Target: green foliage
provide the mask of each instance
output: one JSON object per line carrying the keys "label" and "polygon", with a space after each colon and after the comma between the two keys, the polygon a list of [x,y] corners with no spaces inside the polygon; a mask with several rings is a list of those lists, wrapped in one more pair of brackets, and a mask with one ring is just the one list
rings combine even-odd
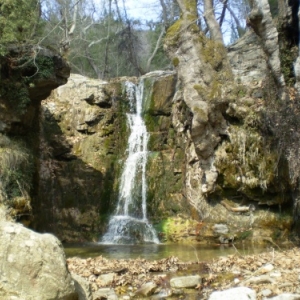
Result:
{"label": "green foliage", "polygon": [[294,67],[293,65],[297,57],[298,53],[298,48],[296,47],[294,47],[290,49],[289,48],[285,48],[281,49],[280,53],[280,57],[282,68],[282,72],[284,76],[286,82],[288,86],[293,86],[295,83]]}
{"label": "green foliage", "polygon": [[35,0],[0,0],[0,55],[5,54],[7,46],[11,44],[20,43],[31,41],[36,30],[38,22],[39,14],[39,1]]}
{"label": "green foliage", "polygon": [[16,61],[17,66],[6,65],[5,67],[10,69],[9,78],[4,78],[8,75],[4,75],[0,83],[0,92],[1,98],[8,102],[9,105],[15,109],[16,113],[23,114],[31,101],[29,94],[29,89],[35,87],[35,83],[40,79],[51,78],[55,72],[53,61],[52,57],[42,56],[44,55],[39,55],[33,58],[29,56],[25,55],[19,59],[15,59],[11,57],[11,61]]}
{"label": "green foliage", "polygon": [[[41,78],[42,79],[46,79],[52,77],[55,72],[54,68],[53,59],[49,57],[42,55],[38,56],[33,60],[31,60],[30,64],[25,68],[30,69],[32,74],[28,74],[27,78],[27,82]],[[29,59],[31,58],[26,58]]]}
{"label": "green foliage", "polygon": [[277,154],[269,150],[269,145],[266,145],[260,134],[249,128],[242,128],[235,126],[231,126],[229,133],[230,141],[226,141],[221,145],[216,152],[216,159],[215,164],[217,168],[224,176],[223,186],[227,188],[239,188],[240,191],[246,192],[252,189],[260,188],[264,192],[273,183],[275,174],[274,172],[278,159]]}
{"label": "green foliage", "polygon": [[139,36],[143,42],[142,48],[148,48],[147,54],[146,52],[139,53],[139,59],[143,69],[147,72],[155,70],[162,69],[169,67],[170,61],[165,52],[163,48],[163,42],[161,41],[156,53],[151,62],[150,69],[148,70],[146,69],[149,57],[151,56],[157,45],[158,40],[161,35],[162,31],[165,31],[165,24],[157,22],[155,26],[151,27],[147,30],[140,31]]}
{"label": "green foliage", "polygon": [[4,135],[0,134],[0,200],[9,203],[14,198],[19,197],[23,197],[26,195],[28,195],[31,185],[33,170],[33,161],[31,156],[28,150],[24,145],[24,144],[16,140],[12,140]]}
{"label": "green foliage", "polygon": [[171,47],[176,47],[177,43],[179,39],[180,35],[179,35],[182,28],[182,21],[183,20],[179,19],[174,24],[169,27],[166,34],[165,41],[166,45],[170,46]]}
{"label": "green foliage", "polygon": [[270,10],[273,18],[277,16],[278,16],[278,0],[268,0],[270,6]]}
{"label": "green foliage", "polygon": [[172,60],[174,66],[177,67],[178,66],[180,61],[178,57],[173,58],[173,62]]}
{"label": "green foliage", "polygon": [[0,87],[0,94],[2,98],[8,101],[10,105],[15,107],[16,111],[16,112],[21,114],[25,111],[27,106],[30,102],[29,94],[28,89],[24,83],[23,83],[11,81],[5,84],[1,84]]}
{"label": "green foliage", "polygon": [[247,231],[243,231],[238,233],[236,239],[239,240],[245,240],[253,236],[253,231],[249,230]]}

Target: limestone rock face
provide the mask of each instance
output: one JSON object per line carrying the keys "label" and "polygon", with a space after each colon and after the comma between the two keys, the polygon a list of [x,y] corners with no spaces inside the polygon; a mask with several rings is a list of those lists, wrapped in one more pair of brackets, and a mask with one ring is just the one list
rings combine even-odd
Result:
{"label": "limestone rock face", "polygon": [[67,269],[65,255],[61,244],[53,235],[47,234],[39,234],[25,228],[21,225],[9,222],[0,221],[0,237],[1,241],[0,250],[1,269],[0,282],[0,299],[53,300],[74,300],[78,299],[71,276]]}
{"label": "limestone rock face", "polygon": [[[59,88],[46,100],[42,104],[42,112],[40,124],[40,148],[41,158],[39,162],[39,195],[34,204],[37,217],[35,225],[38,230],[54,232],[62,241],[98,240],[104,230],[105,217],[113,213],[118,196],[118,181],[126,152],[128,132],[126,113],[129,105],[125,90],[125,81],[137,82],[138,78],[122,78],[113,80],[109,82],[91,79],[78,75],[72,74],[67,84]],[[170,215],[185,210],[186,204],[181,192],[182,186],[183,149],[172,128],[172,100],[175,90],[177,79],[175,72],[157,71],[144,75],[141,79],[144,83],[144,97],[143,112],[146,125],[150,135],[148,165],[148,192],[149,216],[160,217],[165,214]]]}
{"label": "limestone rock face", "polygon": [[35,212],[37,216],[35,225],[38,230],[54,232],[62,241],[70,241],[86,239],[98,239],[101,234],[101,225],[103,221],[99,215],[109,214],[114,208],[114,204],[117,198],[117,190],[115,185],[120,167],[116,162],[118,157],[125,152],[127,132],[125,111],[128,104],[124,96],[124,79],[111,82],[90,79],[79,75],[72,74],[67,84],[57,89],[47,100],[42,102],[42,107],[40,119],[40,135],[39,186],[38,196],[34,204],[36,208]]}
{"label": "limestone rock face", "polygon": [[245,35],[234,44],[229,46],[228,51],[228,56],[230,63],[232,71],[235,77],[240,83],[247,84],[254,81],[258,82],[264,79],[266,74],[268,73],[268,69],[263,50],[259,44],[257,38],[253,32],[247,31]]}
{"label": "limestone rock face", "polygon": [[[252,229],[276,219],[276,227],[281,216],[265,210],[270,206],[291,204],[293,200],[290,196],[290,182],[287,175],[288,167],[280,156],[273,133],[278,125],[273,116],[276,115],[276,102],[286,97],[285,79],[282,73],[292,66],[282,68],[278,42],[278,33],[270,14],[267,1],[263,1],[263,7],[255,6],[250,18],[251,29],[234,44],[226,48],[222,44],[207,38],[195,24],[197,17],[196,1],[180,1],[181,16],[167,31],[164,46],[177,71],[178,77],[177,89],[173,98],[172,113],[172,123],[177,140],[181,139],[181,145],[184,149],[184,176],[183,193],[192,208],[190,212],[204,222],[223,223],[228,226],[230,237],[235,225],[239,224],[240,228]],[[244,209],[248,214],[237,215],[234,209]],[[291,228],[292,219],[290,215],[287,227]],[[264,212],[269,216],[263,217]],[[226,202],[229,198],[230,205]],[[243,207],[244,202],[248,205]]]}
{"label": "limestone rock face", "polygon": [[1,165],[0,176],[1,180],[0,189],[0,202],[8,205],[12,216],[17,220],[29,224],[32,218],[31,200],[35,187],[35,173],[39,143],[38,130],[39,125],[38,123],[40,106],[41,100],[50,95],[51,91],[61,85],[66,83],[70,73],[70,68],[67,63],[59,54],[36,45],[32,46],[10,46],[8,55],[0,58],[0,139]]}

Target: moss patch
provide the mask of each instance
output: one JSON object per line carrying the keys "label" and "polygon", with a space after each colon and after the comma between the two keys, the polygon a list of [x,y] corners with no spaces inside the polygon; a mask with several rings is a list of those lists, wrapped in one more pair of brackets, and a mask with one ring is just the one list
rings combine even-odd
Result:
{"label": "moss patch", "polygon": [[216,157],[215,164],[220,173],[224,176],[222,184],[224,188],[231,188],[238,189],[241,191],[245,191],[257,188],[259,188],[264,191],[267,190],[268,186],[273,183],[274,177],[274,169],[277,163],[278,158],[275,152],[270,151],[268,146],[263,144],[264,142],[260,134],[254,131],[244,129],[236,126],[231,126],[229,135],[230,141],[226,141],[220,146],[216,152]]}

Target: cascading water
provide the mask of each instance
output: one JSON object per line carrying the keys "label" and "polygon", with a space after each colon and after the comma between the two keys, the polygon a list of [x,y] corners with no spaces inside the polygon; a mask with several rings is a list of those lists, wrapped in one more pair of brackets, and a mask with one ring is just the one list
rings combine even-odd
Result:
{"label": "cascading water", "polygon": [[130,113],[127,114],[127,120],[131,131],[128,141],[127,152],[128,156],[124,166],[121,178],[118,203],[115,215],[110,220],[108,230],[102,238],[102,243],[111,244],[132,244],[149,242],[150,243],[159,243],[156,233],[152,226],[147,220],[146,201],[147,192],[146,173],[147,156],[148,154],[147,147],[149,136],[142,115],[142,109],[143,93],[144,85],[142,80],[137,86],[130,82],[126,82],[126,88],[127,96],[130,101]]}

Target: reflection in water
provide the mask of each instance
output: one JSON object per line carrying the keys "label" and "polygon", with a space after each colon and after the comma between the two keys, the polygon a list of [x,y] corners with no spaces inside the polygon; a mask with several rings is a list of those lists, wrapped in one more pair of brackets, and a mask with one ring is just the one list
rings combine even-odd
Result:
{"label": "reflection in water", "polygon": [[156,260],[173,256],[177,257],[183,261],[206,261],[211,260],[220,256],[226,256],[232,254],[238,253],[242,255],[252,254],[256,254],[266,250],[266,248],[259,248],[249,245],[246,247],[238,247],[236,248],[228,245],[216,246],[191,245],[165,244],[155,244],[133,245],[107,245],[90,243],[88,244],[71,244],[65,245],[65,250],[67,257],[76,256],[83,258],[101,256],[111,259],[126,259],[143,258],[149,260]]}

